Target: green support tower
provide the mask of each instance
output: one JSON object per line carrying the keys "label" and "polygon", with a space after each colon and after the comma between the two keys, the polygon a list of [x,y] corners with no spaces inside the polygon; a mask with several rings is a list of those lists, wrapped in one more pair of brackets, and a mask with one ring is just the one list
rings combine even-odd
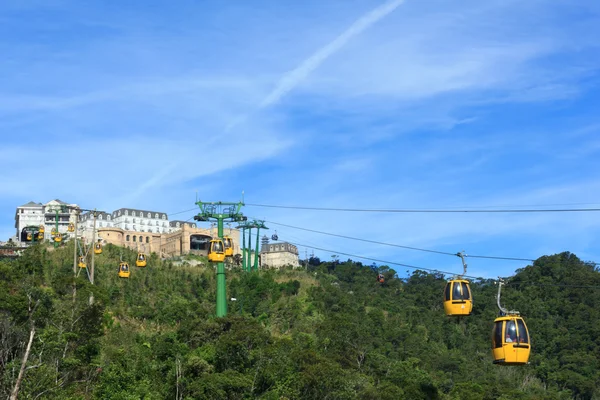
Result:
{"label": "green support tower", "polygon": [[[243,202],[234,203],[220,202],[206,202],[198,201],[194,204],[199,205],[200,211],[194,218],[194,220],[201,221],[205,221],[216,220],[218,228],[218,236],[222,241],[223,237],[223,221],[228,220],[236,222],[246,221],[247,219],[240,211],[242,206],[244,206]],[[216,309],[216,317],[225,317],[227,313],[226,280],[224,262],[218,262],[217,267]]]}

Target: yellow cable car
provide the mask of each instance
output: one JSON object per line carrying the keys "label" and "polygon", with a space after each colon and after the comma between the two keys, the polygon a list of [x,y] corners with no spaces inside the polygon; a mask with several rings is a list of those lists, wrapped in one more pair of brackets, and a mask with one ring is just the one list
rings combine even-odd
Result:
{"label": "yellow cable car", "polygon": [[57,242],[61,242],[62,240],[62,235],[60,233],[56,233],[54,237],[54,241]]}
{"label": "yellow cable car", "polygon": [[500,317],[495,319],[492,334],[492,352],[494,360],[493,363],[503,365],[527,365],[531,350],[530,336],[527,328],[525,322],[518,311],[508,310],[501,306],[500,299],[503,282],[500,279],[497,297],[497,304],[500,311]]}
{"label": "yellow cable car", "polygon": [[461,278],[467,273],[467,265],[464,258],[465,256],[464,252],[460,252],[455,255],[460,257],[463,265],[463,273],[447,282],[444,292],[444,310],[447,316],[468,316],[471,314],[473,306],[472,296],[468,281]]}
{"label": "yellow cable car", "polygon": [[52,228],[51,233],[51,234],[53,237],[58,233],[56,229],[57,228]]}
{"label": "yellow cable car", "polygon": [[68,226],[68,232],[73,232],[75,231],[75,227],[73,223],[69,223]]}
{"label": "yellow cable car", "polygon": [[41,234],[45,233],[45,227],[44,225],[40,225],[39,228],[39,233],[43,233]]}
{"label": "yellow cable car", "polygon": [[210,241],[209,249],[208,258],[210,262],[224,262],[225,258],[225,251],[223,241],[220,239],[214,239]]}
{"label": "yellow cable car", "polygon": [[81,256],[79,258],[78,267],[81,268],[86,268],[85,257]]}
{"label": "yellow cable car", "polygon": [[228,236],[224,236],[223,238],[223,242],[225,251],[225,256],[228,257],[232,257],[233,255],[233,242],[232,238]]}
{"label": "yellow cable car", "polygon": [[503,365],[527,365],[531,350],[530,339],[528,330],[524,320],[517,314],[507,314],[509,315],[499,317],[495,319],[492,335],[492,350],[494,359],[493,363]]}
{"label": "yellow cable car", "polygon": [[37,239],[41,241],[42,240],[44,239],[44,233],[41,231],[39,231],[37,235]]}
{"label": "yellow cable car", "polygon": [[447,316],[467,316],[471,314],[473,306],[471,293],[468,280],[454,279],[447,282],[444,293],[444,310]]}
{"label": "yellow cable car", "polygon": [[136,266],[139,267],[146,267],[147,263],[146,257],[145,254],[141,253],[138,253],[136,260]]}
{"label": "yellow cable car", "polygon": [[122,262],[124,261],[120,262],[119,267],[118,276],[122,278],[129,278],[130,276],[130,271],[129,264],[126,262]]}
{"label": "yellow cable car", "polygon": [[96,243],[95,247],[94,248],[94,253],[97,254],[101,254],[102,252],[102,245],[100,243]]}
{"label": "yellow cable car", "polygon": [[26,239],[28,241],[32,241],[33,237],[32,233],[31,232],[27,232]]}

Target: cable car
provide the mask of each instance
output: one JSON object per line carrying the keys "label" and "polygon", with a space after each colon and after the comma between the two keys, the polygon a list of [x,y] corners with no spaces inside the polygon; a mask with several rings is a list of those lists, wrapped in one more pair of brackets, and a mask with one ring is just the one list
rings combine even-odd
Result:
{"label": "cable car", "polygon": [[94,248],[94,253],[97,254],[101,254],[102,252],[102,245],[100,243],[96,243],[95,247]]}
{"label": "cable car", "polygon": [[495,319],[492,334],[492,350],[494,359],[493,363],[503,365],[527,365],[531,350],[530,339],[528,330],[524,320],[517,314],[509,314]]}
{"label": "cable car", "polygon": [[62,240],[62,235],[60,233],[56,233],[54,237],[54,241],[57,242],[61,242]]}
{"label": "cable car", "polygon": [[39,231],[37,235],[37,239],[39,240],[43,240],[44,238],[44,233],[41,231]]}
{"label": "cable car", "polygon": [[26,240],[28,241],[32,241],[33,237],[32,232],[30,232],[28,231],[26,236]]}
{"label": "cable car", "polygon": [[278,236],[276,230],[275,232],[271,237],[272,240],[276,241],[278,240]]}
{"label": "cable car", "polygon": [[146,267],[147,263],[146,256],[142,253],[138,253],[136,260],[136,266],[139,267]]}
{"label": "cable car", "polygon": [[79,257],[78,266],[80,268],[86,268],[85,257],[81,256]]}
{"label": "cable car", "polygon": [[224,236],[223,238],[223,242],[225,251],[225,257],[232,257],[233,255],[233,242],[232,238],[228,236]]}
{"label": "cable car", "polygon": [[122,262],[124,261],[120,262],[119,267],[118,276],[122,278],[129,278],[130,276],[130,271],[129,264],[126,262]]}
{"label": "cable car", "polygon": [[467,316],[471,314],[473,306],[471,293],[468,280],[454,279],[447,282],[444,293],[444,309],[447,316]]}
{"label": "cable car", "polygon": [[74,232],[75,228],[73,223],[69,223],[68,226],[68,232]]}
{"label": "cable car", "polygon": [[57,228],[52,228],[51,233],[51,234],[53,237],[58,233],[56,229]]}
{"label": "cable car", "polygon": [[444,310],[447,316],[467,316],[471,315],[473,305],[472,296],[468,281],[461,277],[467,273],[467,265],[464,258],[466,255],[462,252],[457,252],[456,256],[460,257],[463,265],[463,273],[457,277],[455,277],[447,282],[444,292]]}
{"label": "cable car", "polygon": [[384,275],[380,273],[379,273],[377,277],[377,281],[380,283],[384,283],[385,282]]}
{"label": "cable car", "polygon": [[45,233],[45,227],[44,225],[40,225],[39,228],[39,233],[43,233],[41,234]]}
{"label": "cable car", "polygon": [[214,239],[210,241],[209,248],[208,258],[210,262],[224,262],[225,258],[225,251],[223,241],[220,239]]}
{"label": "cable car", "polygon": [[525,322],[518,311],[508,310],[501,306],[500,298],[503,282],[500,278],[497,299],[497,304],[500,311],[500,316],[495,319],[492,334],[492,345],[493,363],[503,365],[527,365],[531,350],[530,336]]}

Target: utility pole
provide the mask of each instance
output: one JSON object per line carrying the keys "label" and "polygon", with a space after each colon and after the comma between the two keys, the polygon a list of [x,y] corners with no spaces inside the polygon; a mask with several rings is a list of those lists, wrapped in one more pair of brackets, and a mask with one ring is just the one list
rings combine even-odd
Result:
{"label": "utility pole", "polygon": [[78,240],[77,236],[78,228],[79,210],[77,208],[75,214],[76,215],[74,227],[75,227],[74,234],[74,239],[73,244],[74,242],[73,269],[74,275],[76,275],[77,271],[77,247],[78,245],[77,240]]}
{"label": "utility pole", "polygon": [[[218,236],[222,241],[223,237],[223,220],[229,220],[237,222],[246,221],[247,219],[240,211],[242,206],[244,206],[243,202],[234,203],[222,202],[206,202],[198,201],[194,204],[199,205],[200,211],[193,220],[202,221],[216,220]],[[224,262],[217,262],[217,269],[216,305],[216,317],[225,317],[227,313],[226,280]]]}
{"label": "utility pole", "polygon": [[[96,225],[96,221],[98,212],[94,208],[93,215],[93,222],[92,239],[91,246],[93,247],[95,243]],[[91,261],[90,278],[90,282],[93,286],[94,284],[94,267],[95,253],[93,250],[91,253]],[[94,297],[92,292],[89,299],[89,304],[92,305],[94,301]]]}

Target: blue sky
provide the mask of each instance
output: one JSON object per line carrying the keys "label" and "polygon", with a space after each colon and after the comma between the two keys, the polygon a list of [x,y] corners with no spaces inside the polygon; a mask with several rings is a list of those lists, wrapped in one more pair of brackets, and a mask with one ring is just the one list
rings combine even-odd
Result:
{"label": "blue sky", "polygon": [[[137,1],[4,0],[0,6],[0,125],[3,140],[0,149],[0,238],[5,239],[13,234],[15,207],[31,200],[45,202],[55,198],[108,211],[123,207],[158,210],[173,213],[193,208],[196,194],[204,201],[238,201],[244,190],[246,203],[359,208],[439,208],[547,205],[598,206],[600,153],[599,72],[600,3],[594,1],[430,0],[408,1],[342,0],[292,2],[258,1]],[[390,243],[452,252],[532,258],[569,250],[585,260],[600,261],[600,213],[523,214],[371,214],[274,209],[247,206],[244,214],[274,222]],[[316,235],[271,224],[281,240],[441,270],[461,272],[460,259]],[[491,277],[510,274],[527,263],[469,259],[469,275]],[[314,251],[323,259],[330,259],[332,252]],[[188,211],[173,218],[188,219],[194,214]]]}

